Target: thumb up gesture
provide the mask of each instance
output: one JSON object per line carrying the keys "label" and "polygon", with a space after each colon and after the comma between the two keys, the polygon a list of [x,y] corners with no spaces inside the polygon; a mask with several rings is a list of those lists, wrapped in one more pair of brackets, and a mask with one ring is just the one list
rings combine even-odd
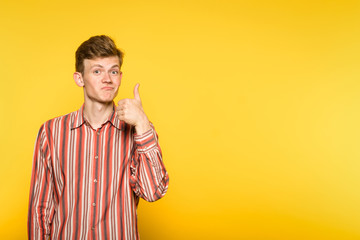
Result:
{"label": "thumb up gesture", "polygon": [[135,84],[137,85],[134,88],[134,98],[132,99],[122,99],[118,101],[118,105],[115,110],[116,110],[116,114],[120,120],[122,120],[126,123],[131,125],[135,127],[136,131],[136,133],[140,135],[141,134],[149,130],[150,128],[150,124],[148,119],[143,109],[141,100],[139,92],[139,84]]}

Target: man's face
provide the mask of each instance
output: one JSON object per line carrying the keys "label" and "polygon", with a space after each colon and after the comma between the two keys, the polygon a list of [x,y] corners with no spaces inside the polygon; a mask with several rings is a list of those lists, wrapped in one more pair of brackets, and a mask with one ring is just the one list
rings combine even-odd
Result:
{"label": "man's face", "polygon": [[120,71],[120,67],[119,60],[117,56],[113,56],[109,57],[92,59],[85,59],[83,63],[84,65],[84,72],[82,77],[84,89],[84,94],[85,100],[89,100],[93,102],[106,103],[112,102],[118,93],[118,89],[121,83],[122,74]]}

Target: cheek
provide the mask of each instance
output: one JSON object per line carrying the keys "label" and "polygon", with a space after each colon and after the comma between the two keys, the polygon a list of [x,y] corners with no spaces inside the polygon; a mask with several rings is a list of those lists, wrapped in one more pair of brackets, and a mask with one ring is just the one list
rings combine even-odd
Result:
{"label": "cheek", "polygon": [[101,86],[93,83],[88,85],[91,85],[89,86],[92,91],[97,91],[95,90],[101,87]]}
{"label": "cheek", "polygon": [[114,84],[119,87],[121,84],[121,78],[117,78],[114,80]]}

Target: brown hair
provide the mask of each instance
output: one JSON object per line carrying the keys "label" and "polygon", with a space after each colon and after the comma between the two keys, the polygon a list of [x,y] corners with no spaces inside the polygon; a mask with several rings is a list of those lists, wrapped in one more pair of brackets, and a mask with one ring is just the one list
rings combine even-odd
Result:
{"label": "brown hair", "polygon": [[118,56],[119,60],[120,67],[122,66],[124,53],[117,48],[113,40],[109,37],[105,35],[100,35],[98,36],[94,36],[90,38],[79,46],[76,52],[76,62],[75,64],[76,72],[84,73],[84,59],[92,59],[101,57],[105,57]]}

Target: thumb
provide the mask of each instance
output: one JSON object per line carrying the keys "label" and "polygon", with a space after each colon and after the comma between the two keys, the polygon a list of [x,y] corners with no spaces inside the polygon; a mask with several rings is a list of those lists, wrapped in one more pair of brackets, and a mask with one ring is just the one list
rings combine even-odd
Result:
{"label": "thumb", "polygon": [[141,102],[141,99],[139,93],[139,88],[140,84],[138,83],[137,83],[134,88],[134,99],[139,100],[137,101]]}

